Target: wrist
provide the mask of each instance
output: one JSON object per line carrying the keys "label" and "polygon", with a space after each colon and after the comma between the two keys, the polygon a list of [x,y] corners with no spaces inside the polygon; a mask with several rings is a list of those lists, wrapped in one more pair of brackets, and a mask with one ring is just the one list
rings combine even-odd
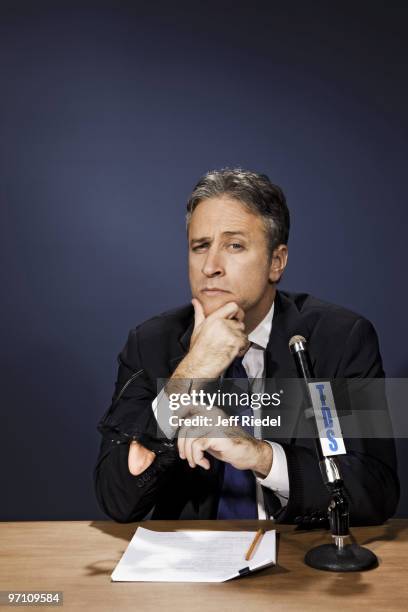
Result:
{"label": "wrist", "polygon": [[268,442],[261,440],[256,440],[257,449],[254,467],[251,468],[255,472],[256,476],[260,478],[264,478],[268,475],[271,470],[273,461],[273,450],[271,446]]}
{"label": "wrist", "polygon": [[184,394],[189,394],[194,390],[200,390],[205,382],[211,380],[215,377],[210,377],[208,373],[205,373],[196,367],[194,363],[189,359],[189,355],[187,355],[180,363],[167,382],[164,389],[164,390],[168,398],[173,394],[179,395]]}
{"label": "wrist", "polygon": [[218,371],[213,365],[209,365],[205,360],[199,357],[192,351],[190,351],[181,362],[173,374],[172,378],[189,380],[193,379],[212,380],[218,378],[222,370]]}

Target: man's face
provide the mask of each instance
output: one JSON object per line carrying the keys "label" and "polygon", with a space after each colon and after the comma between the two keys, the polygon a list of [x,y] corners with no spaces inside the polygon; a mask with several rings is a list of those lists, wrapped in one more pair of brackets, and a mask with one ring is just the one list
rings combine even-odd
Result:
{"label": "man's face", "polygon": [[260,305],[273,300],[274,288],[270,281],[271,273],[271,263],[269,257],[265,230],[261,217],[251,212],[237,200],[225,195],[204,200],[197,206],[192,214],[189,229],[189,276],[192,295],[202,303],[206,317],[225,303],[235,301],[246,313],[259,309]]}

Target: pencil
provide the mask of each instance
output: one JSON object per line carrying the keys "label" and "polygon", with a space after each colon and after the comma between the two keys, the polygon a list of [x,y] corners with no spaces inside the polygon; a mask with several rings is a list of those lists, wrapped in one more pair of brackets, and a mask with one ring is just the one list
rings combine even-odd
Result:
{"label": "pencil", "polygon": [[265,532],[263,529],[259,529],[256,533],[254,538],[245,556],[245,560],[250,560],[253,554],[256,547],[260,541]]}

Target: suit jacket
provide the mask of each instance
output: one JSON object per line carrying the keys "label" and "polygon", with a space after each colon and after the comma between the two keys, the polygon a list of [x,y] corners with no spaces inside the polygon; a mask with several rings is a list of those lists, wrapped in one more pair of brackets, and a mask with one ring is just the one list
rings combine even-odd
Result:
{"label": "suit jacket", "polygon": [[[210,457],[211,467],[208,471],[198,468],[192,469],[169,447],[153,440],[157,428],[151,405],[157,394],[157,379],[169,378],[188,350],[194,323],[193,307],[189,305],[162,314],[145,322],[131,331],[127,342],[119,357],[119,367],[114,399],[133,372],[139,373],[121,395],[120,400],[102,421],[106,425],[94,476],[96,496],[103,511],[119,523],[141,520],[154,506],[153,519],[202,519],[215,518],[219,499],[219,463]],[[277,291],[272,329],[265,355],[266,378],[293,378],[298,376],[287,344],[293,334],[302,334],[308,341],[309,352],[316,378],[375,378],[384,376],[376,332],[368,320],[346,309],[323,302],[309,295]],[[347,455],[338,457],[350,504],[350,524],[379,524],[394,514],[399,498],[399,486],[396,468],[395,446],[392,438],[372,439],[354,439],[346,440]],[[282,445],[287,457],[290,492],[287,506],[277,513],[278,522],[292,523],[307,515],[317,512],[326,514],[329,496],[321,476],[313,440],[296,436],[299,420],[294,425],[294,434],[288,439],[275,439]],[[158,454],[151,466],[139,476],[133,476],[128,469],[128,450],[129,436],[139,440]],[[271,490],[262,486],[267,513],[277,514],[276,497]]]}

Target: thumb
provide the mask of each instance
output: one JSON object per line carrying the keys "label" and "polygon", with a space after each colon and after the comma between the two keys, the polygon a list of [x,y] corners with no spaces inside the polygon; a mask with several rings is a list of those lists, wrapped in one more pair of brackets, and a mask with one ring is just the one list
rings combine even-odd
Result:
{"label": "thumb", "polygon": [[195,321],[194,325],[194,329],[198,329],[196,328],[205,320],[205,316],[203,307],[199,300],[195,298],[194,297],[191,301],[194,308]]}
{"label": "thumb", "polygon": [[153,462],[156,456],[153,452],[149,450],[136,441],[132,441],[129,446],[128,461],[128,468],[131,474],[135,476],[139,475],[147,469]]}

